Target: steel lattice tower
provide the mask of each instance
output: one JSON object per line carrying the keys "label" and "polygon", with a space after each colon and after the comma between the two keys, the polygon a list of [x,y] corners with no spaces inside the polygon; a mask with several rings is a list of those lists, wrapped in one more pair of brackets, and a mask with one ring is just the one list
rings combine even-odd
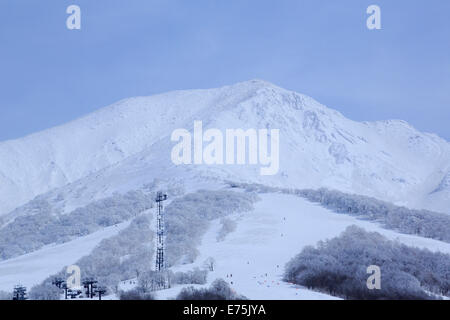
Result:
{"label": "steel lattice tower", "polygon": [[165,242],[164,244],[165,236],[164,222],[163,209],[163,201],[167,200],[167,195],[162,193],[163,192],[158,192],[155,200],[157,204],[157,239],[156,256],[156,260],[155,271],[163,271],[165,268]]}
{"label": "steel lattice tower", "polygon": [[18,285],[14,287],[13,300],[25,300],[29,299],[27,297],[26,287],[25,287],[21,285]]}

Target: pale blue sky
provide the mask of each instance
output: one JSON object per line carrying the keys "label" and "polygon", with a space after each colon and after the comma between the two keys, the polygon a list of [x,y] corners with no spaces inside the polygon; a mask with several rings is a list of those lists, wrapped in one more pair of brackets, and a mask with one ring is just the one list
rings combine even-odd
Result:
{"label": "pale blue sky", "polygon": [[[15,138],[66,122],[126,97],[158,93],[177,89],[210,88],[256,78],[267,80],[280,86],[306,94],[356,120],[373,120],[394,118],[407,120],[418,129],[436,133],[450,141],[450,0],[389,1],[371,0],[177,0],[0,0],[0,140]],[[80,5],[82,12],[82,31],[66,30],[66,7],[71,4]],[[380,5],[382,12],[382,30],[370,31],[366,28],[366,8],[371,4]]]}

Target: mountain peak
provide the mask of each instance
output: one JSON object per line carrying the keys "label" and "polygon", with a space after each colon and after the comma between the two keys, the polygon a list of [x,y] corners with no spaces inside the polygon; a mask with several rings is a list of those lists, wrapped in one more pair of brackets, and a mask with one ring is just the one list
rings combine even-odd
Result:
{"label": "mountain peak", "polygon": [[233,85],[234,86],[252,87],[256,88],[260,88],[264,87],[281,89],[282,90],[286,90],[272,83],[265,80],[259,79],[250,79],[250,80],[239,82]]}
{"label": "mountain peak", "polygon": [[[124,169],[116,175],[131,174],[125,179],[130,182],[135,168],[145,168],[137,176],[141,182],[143,176],[149,177],[159,174],[154,169],[156,165],[170,167],[170,136],[174,129],[181,128],[191,129],[195,120],[202,120],[205,127],[224,129],[247,128],[271,128],[280,130],[281,142],[280,175],[273,178],[273,183],[304,187],[326,187],[361,193],[385,199],[389,196],[389,190],[402,190],[395,193],[401,200],[413,191],[450,158],[448,144],[417,131],[404,122],[362,124],[348,119],[335,110],[326,107],[308,96],[281,88],[264,80],[255,79],[213,89],[175,91],[151,96],[125,99],[72,122],[17,140],[0,143],[0,215],[52,189],[63,187],[114,167]],[[253,174],[252,168],[242,167],[238,168],[220,167],[217,171],[227,174],[229,179],[238,179],[244,177],[249,181],[268,182]],[[211,169],[189,167],[192,173]],[[115,189],[108,180],[103,184]],[[99,190],[91,190],[95,195]]]}

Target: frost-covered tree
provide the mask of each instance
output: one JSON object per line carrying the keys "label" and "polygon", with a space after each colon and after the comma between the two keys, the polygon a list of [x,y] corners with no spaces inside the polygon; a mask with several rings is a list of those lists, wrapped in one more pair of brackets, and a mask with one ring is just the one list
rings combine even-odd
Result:
{"label": "frost-covered tree", "polygon": [[[352,225],[340,236],[327,241],[319,242],[316,247],[306,247],[286,265],[284,280],[349,299],[426,299],[435,298],[427,292],[448,296],[450,283],[450,255],[406,246],[397,242],[388,240],[379,234],[374,232],[369,233],[358,227]],[[371,265],[378,265],[381,270],[381,290],[368,290],[366,283],[368,276],[366,268]]]}
{"label": "frost-covered tree", "polygon": [[174,284],[205,284],[207,280],[207,276],[208,272],[206,270],[202,270],[198,268],[194,268],[192,271],[180,272],[178,272],[174,273],[173,278],[172,280]]}
{"label": "frost-covered tree", "polygon": [[212,271],[214,271],[215,270],[216,262],[214,258],[212,257],[208,257],[204,262],[204,266],[207,270]]}
{"label": "frost-covered tree", "polygon": [[253,203],[259,199],[255,194],[250,192],[246,193],[225,190],[213,191],[201,190],[195,193],[192,193],[176,199],[166,207],[165,213],[166,219],[166,230],[168,235],[167,240],[167,262],[169,266],[174,264],[180,261],[190,263],[194,261],[198,254],[196,247],[200,244],[202,236],[206,231],[210,220],[212,220],[225,217],[231,213],[250,211],[253,207]]}
{"label": "frost-covered tree", "polygon": [[270,187],[258,184],[250,184],[230,182],[228,183],[235,188],[242,188],[249,192],[268,193],[281,193],[294,195],[305,198],[310,201],[316,202],[329,209],[337,213],[352,215],[362,219],[376,221],[381,224],[384,228],[391,229],[408,234],[413,234],[450,243],[450,215],[442,213],[425,210],[418,210],[397,206],[390,203],[366,196],[346,193],[334,190],[330,190],[323,188],[317,190],[307,189],[300,190],[294,189]]}
{"label": "frost-covered tree", "polygon": [[237,222],[228,218],[224,218],[220,220],[221,226],[216,239],[218,240],[216,241],[223,241],[228,234],[236,230],[237,226]]}
{"label": "frost-covered tree", "polygon": [[140,191],[131,191],[123,195],[119,194],[115,194],[111,197],[96,201],[84,207],[79,208],[68,214],[53,214],[50,206],[46,200],[34,200],[32,203],[32,209],[29,214],[19,216],[2,228],[0,230],[0,260],[7,259],[40,249],[45,245],[53,243],[62,243],[81,236],[87,235],[100,229],[106,227],[131,219],[140,213],[152,207],[153,203],[153,197]]}
{"label": "frost-covered tree", "polygon": [[0,300],[12,300],[13,296],[14,295],[10,292],[0,291]]}
{"label": "frost-covered tree", "polygon": [[133,290],[125,291],[120,291],[119,296],[120,300],[155,300],[155,297],[153,293],[149,292],[143,292],[137,289],[131,289]]}
{"label": "frost-covered tree", "polygon": [[227,282],[222,279],[218,279],[213,282],[209,288],[201,288],[197,289],[192,287],[183,288],[176,298],[178,300],[246,300],[246,297],[238,294],[232,289],[230,287]]}
{"label": "frost-covered tree", "polygon": [[35,286],[31,288],[29,296],[29,299],[34,300],[60,300],[63,291],[54,285],[52,284],[50,279],[47,279],[41,284]]}
{"label": "frost-covered tree", "polygon": [[[228,191],[199,191],[173,200],[165,209],[166,223],[166,243],[167,263],[169,267],[176,262],[193,261],[197,254],[197,247],[201,241],[202,235],[206,232],[209,221],[223,217],[234,212],[241,212],[250,210],[253,204],[258,198],[252,193],[247,193]],[[142,214],[133,219],[129,226],[110,238],[102,240],[98,246],[90,253],[74,263],[80,267],[83,277],[92,277],[99,281],[100,285],[105,286],[112,292],[118,292],[118,282],[137,278],[138,282],[151,274],[152,262],[154,258],[154,231],[151,222],[151,214]],[[194,269],[181,274],[168,274],[173,282],[180,282],[192,284],[202,284],[206,282],[207,270]],[[49,278],[60,277],[66,277],[65,270]],[[137,199],[141,196],[131,195],[130,199]],[[138,212],[144,208],[138,202]],[[149,281],[156,278],[149,277]]]}

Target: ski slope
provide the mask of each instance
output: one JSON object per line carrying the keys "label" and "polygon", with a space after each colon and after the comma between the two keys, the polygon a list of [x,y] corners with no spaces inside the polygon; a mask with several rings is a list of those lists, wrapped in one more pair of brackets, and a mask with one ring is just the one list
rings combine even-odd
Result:
{"label": "ski slope", "polygon": [[81,237],[69,242],[57,245],[50,245],[36,251],[8,260],[0,261],[0,290],[11,292],[15,285],[21,284],[29,288],[40,283],[51,275],[60,271],[65,267],[73,264],[82,257],[90,253],[103,239],[111,237],[115,235],[128,226],[130,222],[125,222],[114,226],[108,227],[86,236]]}
{"label": "ski slope", "polygon": [[[178,183],[190,192],[200,187],[207,189],[222,188],[226,181],[257,183],[269,186],[303,189],[324,187],[350,193],[362,194],[412,208],[423,208],[450,213],[450,144],[436,135],[420,132],[404,121],[396,120],[369,122],[359,122],[351,120],[305,95],[287,90],[261,80],[252,80],[216,89],[177,91],[153,96],[126,99],[72,122],[16,140],[0,142],[0,227],[18,216],[32,214],[34,209],[32,199],[47,204],[53,214],[66,213],[97,200],[132,190],[146,190],[147,185],[157,180],[165,180],[161,187]],[[374,223],[335,213],[293,195],[263,194],[251,213],[233,216],[239,227],[219,243],[216,238],[220,225],[218,220],[212,223],[203,240],[199,257],[194,264],[174,267],[181,270],[201,266],[206,257],[213,256],[217,262],[217,269],[209,275],[209,283],[219,277],[228,280],[236,291],[252,299],[327,299],[333,297],[281,282],[283,265],[306,246],[338,235],[349,225],[354,224],[410,245],[448,252],[450,244],[382,229]],[[261,176],[256,165],[173,165],[170,156],[174,143],[170,138],[174,129],[183,128],[191,131],[195,120],[202,120],[203,129],[280,129],[280,170],[276,176]],[[103,239],[116,234],[124,225],[111,227],[61,245],[53,245],[23,256],[0,262],[0,290],[9,291],[19,282],[28,287],[36,284],[87,254]],[[162,299],[175,296],[180,286],[158,293]]]}
{"label": "ski slope", "polygon": [[[260,194],[262,200],[256,203],[254,211],[233,217],[238,223],[237,229],[226,236],[225,240],[218,242],[216,237],[220,227],[219,221],[214,221],[205,235],[199,248],[200,254],[194,263],[174,267],[174,271],[190,270],[197,266],[203,268],[203,262],[209,257],[213,257],[216,261],[216,270],[208,274],[208,285],[217,278],[224,278],[238,294],[242,294],[251,299],[273,300],[282,299],[335,299],[335,297],[313,291],[281,281],[285,264],[306,246],[311,245],[316,245],[318,241],[327,239],[337,236],[350,225],[358,225],[369,231],[376,231],[392,240],[397,240],[407,245],[443,252],[450,253],[450,244],[439,241],[408,235],[400,234],[390,230],[383,229],[375,223],[359,220],[350,216],[336,213],[296,196],[279,194]],[[181,290],[182,286],[176,287],[158,292],[156,296],[160,299],[173,298]]]}
{"label": "ski slope", "polygon": [[[205,259],[212,257],[216,260],[215,270],[209,273],[207,287],[217,278],[225,279],[235,291],[251,299],[273,300],[282,299],[310,299],[317,300],[337,298],[332,296],[287,283],[282,280],[284,265],[307,245],[316,245],[318,241],[328,239],[337,236],[349,226],[355,224],[369,231],[376,231],[393,240],[397,240],[407,245],[450,253],[450,244],[435,240],[397,233],[395,231],[383,229],[375,223],[359,220],[354,217],[343,214],[338,214],[298,196],[274,193],[259,194],[261,200],[255,203],[254,211],[236,214],[227,217],[237,222],[237,229],[230,233],[221,241],[217,241],[217,235],[221,227],[219,219],[212,221],[198,248],[199,255],[193,264],[175,265],[171,271],[186,271],[198,267],[203,268]],[[47,246],[37,251],[12,259],[0,262],[0,290],[11,291],[14,286],[20,283],[30,288],[91,252],[102,240],[113,236],[128,226],[129,222],[125,222],[63,244]],[[166,290],[156,292],[157,299],[173,299],[183,286],[178,285]],[[132,288],[136,283],[130,286],[130,281],[124,281],[120,286],[123,290]],[[103,297],[106,299],[118,299],[115,295]]]}

